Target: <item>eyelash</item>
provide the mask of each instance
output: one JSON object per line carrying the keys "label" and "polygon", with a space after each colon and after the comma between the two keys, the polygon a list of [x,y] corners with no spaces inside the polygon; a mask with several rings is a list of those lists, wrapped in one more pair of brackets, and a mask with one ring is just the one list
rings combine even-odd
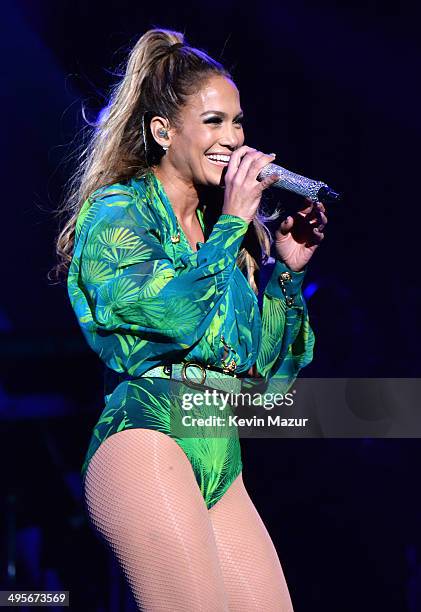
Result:
{"label": "eyelash", "polygon": [[[222,118],[217,117],[213,117],[208,119],[203,123],[210,124],[210,123],[221,124],[222,122]],[[244,118],[243,118],[240,119],[236,119],[238,120],[234,122],[242,127],[243,125]]]}

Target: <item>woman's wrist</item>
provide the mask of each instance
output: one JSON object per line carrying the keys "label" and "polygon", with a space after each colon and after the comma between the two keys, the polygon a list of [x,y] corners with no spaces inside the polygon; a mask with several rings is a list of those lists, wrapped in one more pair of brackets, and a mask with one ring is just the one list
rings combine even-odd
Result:
{"label": "woman's wrist", "polygon": [[285,265],[286,270],[297,274],[305,273],[306,269],[307,269],[307,265],[299,269],[297,269],[293,267],[288,264],[276,253],[275,256],[275,260],[276,262],[280,262],[284,267]]}
{"label": "woman's wrist", "polygon": [[284,262],[279,258],[275,258],[275,265],[265,290],[265,293],[270,296],[280,299],[285,299],[287,306],[301,306],[301,297],[300,297],[302,285],[306,270],[305,266],[301,271],[296,271],[292,269]]}
{"label": "woman's wrist", "polygon": [[226,212],[222,211],[220,216],[227,217],[232,217],[237,220],[239,219],[248,225],[251,221],[251,218],[250,220],[243,217],[237,214],[229,212]]}

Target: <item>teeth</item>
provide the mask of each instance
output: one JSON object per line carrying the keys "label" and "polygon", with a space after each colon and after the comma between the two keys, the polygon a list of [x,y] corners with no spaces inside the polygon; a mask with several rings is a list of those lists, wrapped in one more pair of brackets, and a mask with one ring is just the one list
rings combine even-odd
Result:
{"label": "teeth", "polygon": [[230,156],[226,155],[220,155],[210,154],[212,155],[207,155],[208,158],[214,161],[217,161],[224,162],[228,163],[230,159]]}

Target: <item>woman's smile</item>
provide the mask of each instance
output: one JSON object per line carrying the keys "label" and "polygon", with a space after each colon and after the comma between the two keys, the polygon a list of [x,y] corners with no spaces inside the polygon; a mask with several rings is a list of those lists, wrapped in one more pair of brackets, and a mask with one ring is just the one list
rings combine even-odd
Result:
{"label": "woman's smile", "polygon": [[230,159],[230,155],[224,154],[205,154],[205,156],[208,160],[212,164],[224,167],[229,165],[228,164]]}

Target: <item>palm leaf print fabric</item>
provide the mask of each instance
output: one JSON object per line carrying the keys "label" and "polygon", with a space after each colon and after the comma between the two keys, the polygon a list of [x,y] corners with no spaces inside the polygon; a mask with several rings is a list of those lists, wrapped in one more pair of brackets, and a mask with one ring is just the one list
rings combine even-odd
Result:
{"label": "palm leaf print fabric", "polygon": [[[179,230],[175,213],[161,183],[151,171],[144,176],[97,189],[83,205],[77,220],[74,252],[68,275],[68,295],[84,337],[103,362],[108,386],[105,396],[105,407],[95,427],[82,470],[84,475],[90,459],[101,443],[111,434],[133,426],[157,429],[173,437],[169,423],[169,411],[177,401],[164,378],[142,378],[142,374],[155,366],[190,360],[219,367],[235,361],[236,373],[244,376],[254,362],[265,380],[277,378],[289,388],[301,368],[311,361],[314,339],[301,289],[304,272],[292,273],[289,287],[295,294],[294,306],[288,308],[278,282],[279,275],[289,269],[281,261],[277,261],[264,293],[261,313],[255,295],[236,261],[248,224],[241,217],[222,213],[212,228],[205,228],[201,208],[196,209],[206,241],[197,243],[197,251],[193,250],[183,232],[175,239]],[[241,470],[241,454],[238,438],[200,438],[199,434],[195,438],[177,439],[189,458],[208,508],[214,504]]]}

